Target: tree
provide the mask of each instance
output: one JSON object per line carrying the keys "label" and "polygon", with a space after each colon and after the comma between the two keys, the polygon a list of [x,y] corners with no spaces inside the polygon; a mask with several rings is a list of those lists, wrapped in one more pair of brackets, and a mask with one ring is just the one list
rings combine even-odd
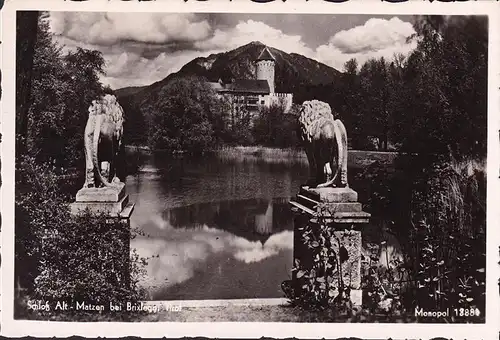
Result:
{"label": "tree", "polygon": [[363,114],[360,104],[362,100],[361,95],[361,86],[358,68],[358,64],[357,60],[353,58],[348,61],[344,64],[344,72],[342,76],[342,82],[337,87],[342,96],[341,104],[337,106],[337,108],[348,131],[354,147],[360,149],[364,148],[366,145],[366,139],[367,135],[364,131],[363,120]]}
{"label": "tree", "polygon": [[172,152],[179,151],[186,151],[190,153],[198,153],[215,146],[221,133],[222,117],[221,103],[212,89],[202,79],[194,77],[174,79],[162,88],[159,93],[158,100],[148,105],[144,105],[144,116],[150,116],[148,145],[155,150],[161,149]]}
{"label": "tree", "polygon": [[[80,164],[83,159],[83,140],[82,136],[88,115],[88,108],[93,100],[103,94],[102,85],[99,81],[99,76],[103,74],[104,60],[100,52],[82,49],[63,54],[60,46],[53,42],[46,16],[41,16],[38,20],[38,33],[33,58],[30,89],[30,101],[26,118],[26,127],[21,128],[17,132],[21,139],[26,141],[26,154],[33,156],[40,162],[49,161],[55,161],[61,166],[72,166]],[[22,121],[22,113],[18,112],[18,118]],[[23,69],[20,74],[28,72]]]}
{"label": "tree", "polygon": [[373,59],[368,60],[362,67],[360,71],[361,92],[363,97],[362,116],[360,120],[365,134],[378,137],[379,142],[379,149],[387,150],[389,130],[389,114],[388,109],[389,105],[388,70],[388,65],[383,57],[377,60]]}
{"label": "tree", "polygon": [[16,147],[16,155],[21,155],[26,153],[26,146],[25,139],[27,134],[28,120],[28,111],[31,99],[31,87],[33,63],[35,47],[37,36],[39,11],[18,11],[16,21],[16,37],[17,35],[16,53],[16,133],[21,137]]}
{"label": "tree", "polygon": [[292,107],[291,113],[284,113],[284,107],[280,105],[272,105],[269,107],[262,107],[259,112],[259,115],[253,127],[253,133],[256,144],[272,147],[278,147],[282,148],[291,147],[295,147],[299,145],[298,137],[296,133],[298,130],[298,118],[296,112],[298,111],[296,107]]}
{"label": "tree", "polygon": [[147,144],[148,134],[146,117],[144,115],[138,104],[129,96],[125,96],[123,97],[118,97],[117,99],[124,111],[124,115],[125,119],[124,124],[124,143],[128,145],[141,145],[143,146]]}
{"label": "tree", "polygon": [[486,17],[474,16],[447,17],[423,16],[417,18],[415,26],[416,32],[417,48],[407,59],[402,77],[405,85],[400,93],[397,114],[398,127],[396,130],[400,132],[397,137],[405,150],[423,153],[451,154],[457,158],[464,156],[484,157],[486,149],[487,115],[487,64],[488,34]]}

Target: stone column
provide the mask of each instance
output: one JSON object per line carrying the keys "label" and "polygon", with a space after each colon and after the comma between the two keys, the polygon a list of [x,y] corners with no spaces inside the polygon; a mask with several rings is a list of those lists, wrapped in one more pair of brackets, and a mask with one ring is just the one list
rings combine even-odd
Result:
{"label": "stone column", "polygon": [[[362,211],[362,204],[357,202],[358,198],[357,192],[349,188],[314,188],[302,187],[295,199],[290,202],[294,216],[294,265],[298,259],[302,268],[307,270],[311,268],[313,263],[311,251],[304,243],[302,238],[304,234],[303,228],[309,223],[318,224],[318,216],[321,216],[321,221],[329,228],[334,228],[333,237],[331,243],[337,257],[336,263],[341,263],[340,268],[333,263],[331,265],[337,268],[336,277],[331,286],[338,287],[338,279],[341,270],[344,285],[350,287],[351,291],[350,297],[353,305],[361,305],[362,301],[361,280],[361,252],[362,242],[360,226],[369,222],[370,214]],[[297,271],[293,272],[292,283],[299,295],[305,281],[299,281],[297,277]]]}

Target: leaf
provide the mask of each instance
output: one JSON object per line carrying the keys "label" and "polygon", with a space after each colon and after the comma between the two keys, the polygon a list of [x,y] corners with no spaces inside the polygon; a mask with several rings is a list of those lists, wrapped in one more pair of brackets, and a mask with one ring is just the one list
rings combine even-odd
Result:
{"label": "leaf", "polygon": [[341,246],[339,250],[339,254],[340,262],[342,263],[348,260],[349,259],[349,255],[347,249],[343,246]]}
{"label": "leaf", "polygon": [[300,269],[297,273],[297,278],[300,278],[304,276],[305,275],[305,271],[301,270]]}
{"label": "leaf", "polygon": [[485,268],[482,268],[475,270],[480,273],[484,273],[485,272]]}
{"label": "leaf", "polygon": [[316,280],[317,282],[324,283],[325,282],[325,278],[323,277],[317,277]]}

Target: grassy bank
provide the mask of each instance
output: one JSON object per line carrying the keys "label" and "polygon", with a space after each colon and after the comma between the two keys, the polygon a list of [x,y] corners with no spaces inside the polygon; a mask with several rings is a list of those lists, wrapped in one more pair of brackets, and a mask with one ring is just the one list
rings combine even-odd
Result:
{"label": "grassy bank", "polygon": [[[297,162],[307,164],[307,156],[302,148],[275,148],[260,146],[225,146],[208,151],[207,153],[226,160],[240,159],[251,160],[262,160],[268,162]],[[385,152],[356,150],[349,150],[348,155],[348,167],[365,167],[375,162],[379,162],[383,164],[392,164],[398,154],[397,152]],[[136,152],[144,153],[148,154],[152,153],[151,148],[144,146],[127,146],[127,151],[131,153]],[[162,152],[160,149],[156,152]]]}
{"label": "grassy bank", "polygon": [[[219,157],[225,159],[241,159],[239,158],[249,159],[264,160],[268,162],[278,162],[282,161],[287,162],[292,161],[307,164],[308,163],[306,154],[302,148],[286,148],[284,149],[259,146],[237,146],[233,147],[225,147],[215,150],[214,153]],[[398,154],[397,152],[384,152],[355,150],[348,150],[348,166],[351,167],[361,168],[369,165],[375,162],[379,162],[383,164],[392,164]]]}

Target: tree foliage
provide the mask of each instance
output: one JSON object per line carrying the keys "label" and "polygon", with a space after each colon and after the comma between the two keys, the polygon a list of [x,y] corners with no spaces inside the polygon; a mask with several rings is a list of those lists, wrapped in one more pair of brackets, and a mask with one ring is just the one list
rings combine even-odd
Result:
{"label": "tree foliage", "polygon": [[[137,284],[144,273],[145,259],[139,258],[135,252],[129,253],[130,239],[136,235],[126,223],[116,220],[111,221],[104,215],[96,215],[86,211],[79,216],[71,215],[68,204],[68,196],[61,188],[60,170],[53,166],[45,163],[39,164],[31,157],[24,156],[18,165],[18,173],[16,177],[16,236],[15,273],[17,281],[26,291],[31,298],[51,302],[64,301],[74,306],[77,301],[96,304],[122,303],[136,301],[143,296]],[[23,313],[22,309],[15,313]]]}
{"label": "tree foliage", "polygon": [[269,107],[262,107],[256,120],[253,128],[253,132],[255,143],[260,145],[283,148],[288,147],[294,147],[299,146],[299,141],[297,133],[298,129],[298,109],[296,106],[292,108],[291,112],[287,113],[284,112],[284,107],[279,105],[273,105]]}
{"label": "tree foliage", "polygon": [[71,216],[68,205],[69,198],[62,188],[61,175],[67,175],[64,169],[79,164],[84,158],[83,134],[91,101],[98,98],[103,94],[112,92],[109,87],[103,87],[99,79],[104,73],[104,60],[101,52],[79,48],[66,52],[52,39],[46,13],[30,12],[18,12],[17,23],[18,42],[17,46],[16,139],[16,224],[15,267],[16,283],[26,290],[23,296],[40,300],[76,302],[75,300],[99,303],[114,301],[133,301],[139,298],[139,292],[134,275],[142,268],[137,256],[130,259],[128,249],[131,234],[128,227],[119,222],[111,223],[104,216],[87,213],[79,217]]}
{"label": "tree foliage", "polygon": [[172,152],[183,151],[194,153],[200,152],[216,145],[223,129],[222,114],[222,104],[208,84],[200,79],[193,77],[189,78],[174,79],[162,88],[157,101],[144,105],[145,115],[149,117],[149,134],[148,143],[151,148],[156,150],[160,149]]}
{"label": "tree foliage", "polygon": [[462,155],[485,155],[486,145],[487,111],[487,54],[488,38],[486,17],[466,16],[444,18],[442,17],[427,16],[418,18],[416,25],[418,47],[408,58],[403,71],[403,86],[399,88],[399,100],[395,105],[393,115],[397,125],[395,137],[402,143],[404,150],[426,153],[450,153],[456,157]]}
{"label": "tree foliage", "polygon": [[[83,140],[82,135],[88,115],[88,108],[93,100],[104,93],[104,89],[99,80],[99,76],[104,74],[104,60],[100,52],[78,48],[74,51],[63,53],[61,46],[53,42],[46,16],[42,14],[38,19],[38,31],[33,58],[32,70],[20,72],[17,79],[22,79],[22,73],[31,73],[30,90],[30,99],[28,103],[22,105],[28,105],[26,120],[26,130],[19,125],[17,132],[19,139],[26,142],[28,154],[33,156],[39,161],[56,161],[59,165],[72,166],[79,164],[83,158]],[[19,108],[16,114],[18,120],[23,120],[23,111]],[[22,102],[23,98],[18,95],[18,100]]]}
{"label": "tree foliage", "polygon": [[[33,58],[37,36],[38,26],[38,21],[39,13],[36,11],[18,11],[16,14],[16,33],[17,37],[16,52],[16,130],[21,136],[25,136],[27,132],[27,119],[28,111],[31,100],[31,87],[33,63]],[[26,140],[21,138],[16,149],[17,154],[25,154],[26,150]]]}
{"label": "tree foliage", "polygon": [[345,63],[341,81],[336,84],[324,84],[304,88],[294,95],[296,102],[300,103],[306,100],[318,99],[329,103],[345,123],[353,147],[359,149],[371,148],[369,137],[376,137],[378,150],[387,150],[392,145],[403,151],[431,154],[451,154],[455,157],[467,155],[484,156],[486,151],[488,25],[487,18],[479,16],[423,16],[414,18],[416,34],[409,39],[416,44],[416,49],[406,56],[396,55],[390,60],[382,58],[369,60],[359,67],[355,59]]}

